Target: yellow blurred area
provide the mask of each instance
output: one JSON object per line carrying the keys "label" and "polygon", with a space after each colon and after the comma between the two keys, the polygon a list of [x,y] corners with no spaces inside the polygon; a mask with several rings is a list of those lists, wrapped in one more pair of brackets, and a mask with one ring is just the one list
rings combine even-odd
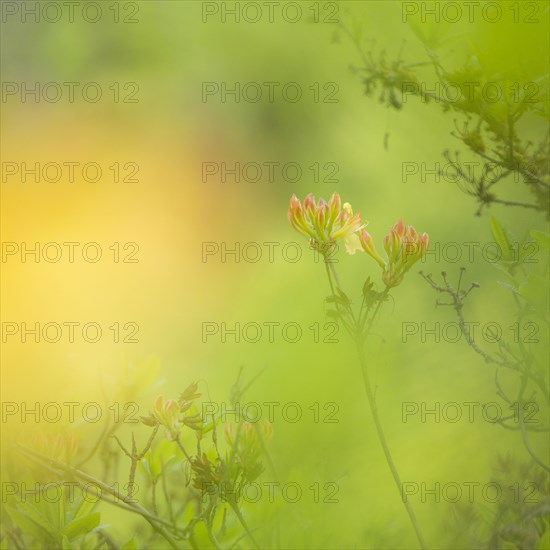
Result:
{"label": "yellow blurred area", "polygon": [[[489,74],[512,80],[543,80],[548,62],[547,2],[538,2],[539,24],[516,24],[507,3],[498,1],[507,17],[499,25],[480,21],[442,25],[427,20],[403,21],[403,4],[434,7],[429,3],[385,1],[299,2],[305,17],[299,22],[224,23],[217,15],[203,23],[205,6],[227,2],[136,1],[140,24],[124,25],[107,20],[94,24],[23,24],[15,18],[2,25],[2,82],[98,82],[104,93],[100,102],[22,102],[17,94],[2,102],[1,157],[2,324],[1,399],[15,405],[3,421],[4,442],[27,441],[38,433],[76,432],[83,452],[102,430],[96,422],[34,422],[32,413],[22,419],[21,410],[37,403],[98,402],[108,419],[117,405],[136,401],[140,415],[148,414],[157,395],[175,399],[195,379],[205,400],[226,401],[242,366],[246,381],[256,378],[246,394],[247,401],[300,404],[304,415],[300,422],[274,421],[270,452],[281,479],[299,480],[306,487],[319,481],[339,483],[338,503],[323,506],[309,502],[258,507],[251,513],[261,527],[273,533],[272,548],[413,548],[417,543],[380,448],[367,404],[353,342],[340,326],[334,343],[323,341],[331,331],[325,267],[287,220],[290,195],[329,197],[335,190],[363,216],[378,246],[398,217],[429,233],[433,244],[492,241],[488,216],[494,215],[519,238],[532,229],[547,230],[546,220],[533,212],[496,206],[476,217],[477,204],[453,183],[417,176],[404,180],[404,162],[434,171],[444,149],[459,149],[453,113],[410,97],[399,111],[387,108],[378,93],[366,98],[362,59],[347,31],[358,34],[377,62],[384,50],[388,62],[400,57],[421,74],[433,70],[420,36],[441,40],[442,62],[458,68],[475,58]],[[434,253],[417,265],[384,306],[367,348],[369,366],[388,439],[404,481],[490,481],[496,456],[510,452],[525,455],[518,434],[483,421],[457,423],[402,421],[402,403],[486,402],[495,400],[494,371],[465,344],[415,336],[403,341],[403,323],[424,323],[429,327],[454,321],[451,308],[435,308],[437,296],[416,272],[448,272],[454,284],[461,266],[467,267],[464,281],[481,283],[466,307],[467,317],[481,324],[498,320],[507,332],[514,321],[514,302],[496,267],[480,260],[444,261]],[[304,93],[302,101],[223,101],[218,93],[204,100],[204,83],[298,82]],[[363,251],[352,257],[340,251],[336,263],[344,287],[357,306],[367,276],[381,289],[380,269]],[[444,546],[452,535],[441,518],[453,515],[453,506],[416,501],[418,518],[434,548]],[[114,102],[109,85],[137,82],[137,103]],[[234,163],[264,165],[261,181],[234,181]],[[315,102],[310,86],[336,83],[337,103]],[[337,403],[337,423],[312,422],[312,411],[326,403]],[[336,5],[342,25],[311,22],[315,4],[324,13]],[[523,130],[536,141],[548,125],[545,118],[529,116]],[[295,183],[285,178],[280,166],[298,163],[303,174]],[[115,531],[133,533],[133,523],[115,509]],[[525,190],[509,180],[502,185],[512,198],[524,198]],[[297,324],[302,332],[295,343],[283,335],[286,324]],[[242,326],[261,327],[258,342],[248,341]],[[324,181],[326,163],[337,166],[335,181]],[[22,182],[23,163],[31,170],[39,164],[38,182],[30,172]],[[75,163],[75,182],[68,182],[66,163]],[[276,164],[274,180],[269,182],[264,163]],[[301,256],[294,262],[282,253],[297,248]],[[64,167],[60,181],[47,181],[59,166]],[[1,451],[17,461],[17,453],[8,445]],[[313,165],[321,166],[321,181],[315,181]],[[98,181],[92,182],[95,167],[102,169]],[[134,424],[121,430],[129,440]],[[248,243],[253,260],[241,254]],[[30,250],[38,243],[38,259]],[[223,183],[223,162],[229,170]]]}

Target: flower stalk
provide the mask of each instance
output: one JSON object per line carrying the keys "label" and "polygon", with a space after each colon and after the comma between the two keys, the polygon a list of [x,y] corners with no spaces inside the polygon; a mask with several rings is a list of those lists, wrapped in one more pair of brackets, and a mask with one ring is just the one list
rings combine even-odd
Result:
{"label": "flower stalk", "polygon": [[[309,238],[311,246],[322,253],[331,292],[330,301],[334,303],[338,317],[355,343],[370,412],[374,422],[378,439],[400,496],[402,491],[402,482],[389,447],[381,421],[375,397],[370,380],[364,346],[383,304],[388,298],[391,289],[401,284],[406,274],[416,262],[425,255],[429,242],[428,233],[419,234],[412,225],[406,226],[402,218],[393,226],[383,242],[387,258],[383,259],[377,251],[371,236],[364,228],[367,224],[362,222],[359,215],[354,215],[351,207],[347,202],[341,207],[341,200],[338,194],[334,193],[328,203],[321,198],[317,203],[313,195],[307,195],[302,204],[294,194],[291,199],[288,214],[291,224],[301,233]],[[374,285],[368,277],[363,287],[363,300],[358,315],[354,313],[351,301],[344,292],[331,257],[327,247],[335,245],[337,238],[346,238],[346,250],[350,255],[361,249],[374,260],[382,270],[383,291],[379,292],[372,289]],[[426,544],[411,504],[407,501],[403,501],[407,513],[421,548],[426,550]]]}

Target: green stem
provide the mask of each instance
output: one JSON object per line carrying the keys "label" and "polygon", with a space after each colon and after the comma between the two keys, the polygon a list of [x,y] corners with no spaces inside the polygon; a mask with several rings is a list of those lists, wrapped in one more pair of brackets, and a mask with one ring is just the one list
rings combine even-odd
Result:
{"label": "green stem", "polygon": [[327,274],[327,278],[328,278],[331,291],[332,295],[336,296],[333,283],[332,278],[331,270],[327,261],[325,257],[323,257],[323,261],[324,261]]}
{"label": "green stem", "polygon": [[[365,339],[369,335],[375,320],[381,308],[382,304],[386,299],[391,288],[387,285],[381,295],[379,295],[378,302],[369,323],[366,328],[364,335]],[[357,326],[357,333],[358,331],[357,337],[361,338],[361,334],[362,326]],[[366,322],[368,317],[368,311],[366,316],[364,322]]]}
{"label": "green stem", "polygon": [[335,281],[338,288],[342,289],[342,285],[341,284],[335,268],[333,264],[333,262],[327,261],[329,259],[325,259],[325,263],[329,266],[329,268],[333,275]]}
{"label": "green stem", "polygon": [[[325,267],[332,295],[335,300],[335,306],[338,312],[341,313],[340,318],[342,322],[348,333],[352,334],[352,329],[348,322],[347,322],[344,314],[349,312],[345,310],[342,313],[341,307],[337,300],[338,297],[335,291],[332,277],[334,276],[337,286],[341,289],[337,275],[334,266],[330,265],[326,260],[326,258],[324,258]],[[351,311],[351,318],[355,324],[355,319]]]}
{"label": "green stem", "polygon": [[[386,286],[384,290],[378,297],[378,302],[365,330],[363,330],[363,326],[367,322],[368,316],[361,322],[361,314],[357,322],[352,312],[352,318],[355,329],[354,331],[347,327],[350,334],[356,343],[365,388],[372,417],[374,421],[379,441],[382,447],[387,462],[400,495],[402,494],[402,483],[389,448],[379,416],[375,398],[370,381],[364,353],[363,343],[369,334],[382,305],[389,293],[390,287]],[[403,501],[406,510],[414,529],[421,548],[424,550],[427,548],[418,524],[416,517],[412,508],[408,501]],[[333,294],[335,296],[331,274],[338,281],[334,267],[326,265],[330,286]]]}
{"label": "green stem", "polygon": [[192,460],[190,456],[185,449],[179,437],[179,436],[175,439],[174,440],[189,462],[192,462]]}
{"label": "green stem", "polygon": [[239,521],[256,549],[260,549],[261,548],[255,539],[246,522],[237,504],[230,502],[230,504]]}
{"label": "green stem", "polygon": [[[47,456],[22,445],[18,445],[28,459],[58,474],[59,470],[67,472],[80,479],[88,482],[94,484],[101,489],[99,497],[109,503],[140,515],[148,522],[155,532],[156,532],[166,540],[174,550],[179,550],[178,544],[172,537],[163,524],[169,523],[164,520],[150,513],[143,507],[133,500],[104,483],[100,480],[76,468]],[[115,498],[111,500],[106,497],[106,493]]]}
{"label": "green stem", "polygon": [[[386,439],[383,428],[381,423],[375,398],[370,381],[364,353],[363,342],[357,338],[357,349],[370,410],[376,429],[379,441],[382,447],[387,462],[400,495],[402,494],[402,483]],[[408,501],[403,501],[406,510],[414,529],[421,548],[425,550],[427,547],[421,532],[413,509]],[[369,325],[369,331],[381,303],[380,301]]]}
{"label": "green stem", "polygon": [[209,539],[217,550],[222,550],[212,530],[212,521],[215,511],[215,510],[209,508],[206,512],[206,517],[205,515],[204,523],[206,527],[208,536]]}

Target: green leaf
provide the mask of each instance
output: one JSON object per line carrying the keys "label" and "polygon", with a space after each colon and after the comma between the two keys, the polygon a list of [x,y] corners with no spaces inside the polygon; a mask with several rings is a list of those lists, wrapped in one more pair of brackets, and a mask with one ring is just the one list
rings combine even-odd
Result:
{"label": "green leaf", "polygon": [[511,253],[511,247],[507,232],[501,224],[491,215],[490,223],[490,227],[493,238],[497,245],[500,247],[502,256],[501,255],[501,260],[505,262],[509,262],[513,259]]}
{"label": "green leaf", "polygon": [[[24,501],[20,501],[18,504],[18,508],[23,513],[30,518],[36,523],[41,526],[44,530],[51,534],[55,533],[53,526],[39,509],[31,504],[30,502]],[[50,503],[53,505],[56,503]]]}
{"label": "green leaf", "polygon": [[[63,487],[57,499],[49,502],[44,499],[39,502],[36,507],[36,510],[39,511],[46,521],[48,530],[53,534],[57,534],[62,528],[65,523],[64,512]],[[30,503],[26,502],[21,504],[21,506],[25,505],[25,510]]]}
{"label": "green leaf", "polygon": [[349,299],[343,292],[338,289],[337,290],[342,294],[338,295],[333,295],[326,297],[325,301],[329,303],[334,303],[339,304],[343,306],[347,306],[351,303]]}
{"label": "green leaf", "polygon": [[96,502],[92,501],[88,501],[83,498],[79,505],[74,514],[73,519],[78,519],[82,517],[88,516],[96,505]]}
{"label": "green leaf", "polygon": [[504,281],[498,280],[497,283],[498,284],[503,287],[511,291],[515,294],[519,294],[519,290],[518,290],[517,286],[514,285]]}
{"label": "green leaf", "polygon": [[548,277],[544,277],[534,273],[530,273],[528,276],[527,281],[520,286],[519,290],[521,295],[543,319],[548,319],[548,314],[547,305],[550,298],[549,293],[549,288]]}
{"label": "green leaf", "polygon": [[509,282],[513,285],[517,287],[519,286],[519,282],[517,281],[515,277],[510,271],[508,267],[508,265],[501,265],[497,263],[493,263],[492,265],[499,271],[509,279]]}
{"label": "green leaf", "polygon": [[541,250],[545,250],[548,251],[550,247],[550,236],[543,232],[536,230],[532,230],[530,233],[533,238],[538,244]]}
{"label": "green leaf", "polygon": [[327,317],[338,319],[342,317],[340,313],[338,311],[334,310],[327,310],[326,313]]}
{"label": "green leaf", "polygon": [[96,512],[85,517],[74,520],[64,527],[61,532],[65,535],[71,540],[78,537],[90,532],[99,525],[100,521],[100,513]]}
{"label": "green leaf", "polygon": [[64,535],[63,534],[61,540],[62,546],[62,550],[72,550],[71,547],[69,539]]}
{"label": "green leaf", "polygon": [[213,430],[214,424],[214,423],[211,418],[206,422],[204,423],[201,430],[201,434],[203,434],[203,435],[208,433]]}
{"label": "green leaf", "polygon": [[546,528],[545,528],[544,533],[541,537],[537,546],[537,550],[547,550],[550,546],[550,530]]}
{"label": "green leaf", "polygon": [[65,508],[65,487],[63,487],[62,494],[61,498],[58,500],[57,507],[58,514],[57,517],[58,524],[57,525],[57,531],[61,530],[65,525],[66,521]]}
{"label": "green leaf", "polygon": [[132,538],[120,547],[120,550],[136,550],[137,546],[137,544],[134,538]]}
{"label": "green leaf", "polygon": [[[163,464],[165,469],[174,462],[176,458],[173,452],[173,444],[166,439],[164,439],[153,446],[146,454],[144,459],[140,462],[140,466],[150,478],[157,478],[162,474]],[[206,428],[203,432],[204,433],[213,428],[210,424],[210,428]]]}
{"label": "green leaf", "polygon": [[6,506],[6,511],[14,523],[25,533],[30,535],[38,541],[45,542],[53,540],[50,533],[26,515],[14,508]]}

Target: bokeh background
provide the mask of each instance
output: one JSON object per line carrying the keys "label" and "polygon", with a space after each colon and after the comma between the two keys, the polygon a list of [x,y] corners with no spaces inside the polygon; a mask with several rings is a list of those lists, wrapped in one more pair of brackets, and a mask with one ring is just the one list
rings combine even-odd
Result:
{"label": "bokeh background", "polygon": [[[2,162],[97,162],[104,174],[96,184],[82,180],[77,167],[75,182],[19,181],[17,174],[2,181],[2,243],[98,242],[104,255],[96,264],[84,261],[78,251],[72,264],[65,253],[57,264],[13,255],[2,259],[2,322],[99,322],[104,332],[99,343],[84,343],[77,328],[74,344],[67,341],[67,332],[59,343],[22,342],[20,335],[8,336],[2,346],[2,402],[116,402],[131,365],[159,368],[135,397],[144,415],[157,395],[174,396],[195,379],[212,400],[224,401],[242,366],[247,380],[261,373],[246,395],[246,401],[300,404],[304,417],[293,424],[276,415],[270,449],[279,480],[299,482],[305,495],[298,503],[279,501],[250,505],[249,517],[267,546],[285,548],[415,548],[417,543],[381,451],[368,410],[354,349],[343,329],[336,336],[338,343],[314,342],[311,324],[331,322],[324,299],[329,291],[323,267],[286,219],[291,194],[328,197],[335,190],[369,221],[369,230],[378,242],[399,217],[430,234],[433,243],[490,242],[489,215],[476,216],[476,204],[451,183],[430,176],[402,178],[403,162],[443,163],[442,150],[459,145],[451,135],[453,114],[410,98],[400,113],[365,95],[360,75],[361,57],[339,24],[313,21],[312,2],[299,2],[304,16],[293,24],[276,15],[274,22],[223,22],[219,13],[203,22],[205,2],[138,1],[137,23],[113,23],[112,2],[100,2],[104,15],[98,23],[84,22],[77,6],[74,23],[22,22],[17,13],[2,22],[1,62],[2,82],[98,82],[105,94],[96,104],[83,101],[77,89],[75,101],[45,102],[15,95],[2,98]],[[493,370],[465,344],[412,337],[403,343],[402,322],[443,324],[454,320],[449,309],[435,307],[435,295],[414,268],[384,309],[367,351],[382,419],[403,480],[419,483],[490,482],[496,457],[508,453],[526,458],[517,435],[476,417],[474,422],[421,422],[418,416],[402,421],[402,403],[496,402]],[[521,69],[524,80],[536,80],[548,67],[547,3],[538,1],[540,24],[514,24],[507,2],[500,2],[507,17],[498,23],[462,20],[454,25],[444,57],[450,64],[478,51],[493,72]],[[391,60],[400,54],[410,63],[426,60],[425,48],[402,16],[402,1],[336,2],[338,21],[363,33],[376,56],[383,49]],[[436,273],[446,269],[455,281],[461,265],[467,268],[465,279],[481,285],[468,305],[467,317],[474,322],[498,321],[506,328],[514,322],[514,305],[506,289],[497,284],[497,270],[476,254],[475,261],[450,262],[432,253],[419,268]],[[202,97],[203,82],[268,82],[298,82],[305,94],[297,103],[261,100],[256,103]],[[296,183],[287,182],[276,169],[274,181],[221,181],[219,175],[203,180],[204,162],[297,162],[304,174]],[[285,342],[278,327],[271,343],[266,329],[258,343],[222,341],[219,333],[203,341],[203,323],[299,323],[303,335],[297,343]],[[431,548],[460,547],[460,523],[453,522],[453,504],[412,501]],[[368,274],[380,285],[378,267],[362,253],[350,258],[341,252],[337,266],[344,286],[356,299]],[[546,229],[545,219],[528,211],[495,207],[490,211],[519,237],[531,229]],[[264,253],[256,263],[213,255],[203,259],[204,242],[234,244],[259,243]],[[13,452],[8,443],[33,431],[58,428],[15,417],[3,423],[5,455]],[[338,483],[337,503],[314,503],[307,487],[315,483]],[[135,519],[105,507],[114,533],[122,538],[132,531]],[[114,343],[111,324],[138,323],[137,343]],[[137,103],[113,102],[112,83],[138,83]],[[315,83],[337,83],[336,103],[314,102],[309,86]],[[111,164],[138,163],[137,182],[112,182]],[[110,245],[137,242],[137,263],[114,262]],[[336,423],[315,422],[309,406],[337,403]],[[314,181],[310,165],[337,163],[336,183]],[[288,242],[299,242],[304,256],[297,262],[286,261],[280,250]],[[74,427],[85,441],[94,437],[100,427],[84,423]],[[525,130],[537,138],[547,122],[533,119]],[[265,242],[280,243],[270,262]],[[506,184],[512,196],[523,197],[512,181]]]}

